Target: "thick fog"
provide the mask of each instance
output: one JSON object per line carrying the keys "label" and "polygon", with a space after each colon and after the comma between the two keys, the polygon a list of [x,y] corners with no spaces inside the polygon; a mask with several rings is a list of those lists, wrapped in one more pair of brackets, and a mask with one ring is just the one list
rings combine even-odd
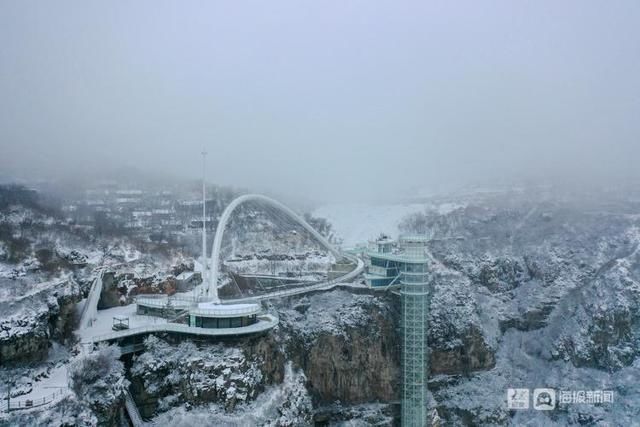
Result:
{"label": "thick fog", "polygon": [[83,176],[123,166],[186,177],[199,177],[202,147],[209,151],[210,181],[319,199],[366,199],[395,192],[438,191],[463,185],[528,181],[632,182],[640,175],[636,164],[640,153],[640,3],[636,1],[471,1],[467,2],[383,1],[151,1],[126,2],[96,1],[4,1],[0,3],[0,174],[27,177]]}

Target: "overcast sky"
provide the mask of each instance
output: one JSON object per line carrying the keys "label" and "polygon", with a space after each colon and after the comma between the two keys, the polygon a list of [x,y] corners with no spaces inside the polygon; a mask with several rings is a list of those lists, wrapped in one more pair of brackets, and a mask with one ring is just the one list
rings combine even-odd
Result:
{"label": "overcast sky", "polygon": [[74,173],[80,176],[99,169],[125,165],[190,177],[199,177],[202,146],[210,152],[210,181],[324,199],[349,197],[364,199],[400,188],[434,190],[479,182],[527,179],[632,180],[640,176],[640,1],[626,1],[343,1],[82,1],[5,1],[0,2],[0,169],[6,174],[45,176]]}

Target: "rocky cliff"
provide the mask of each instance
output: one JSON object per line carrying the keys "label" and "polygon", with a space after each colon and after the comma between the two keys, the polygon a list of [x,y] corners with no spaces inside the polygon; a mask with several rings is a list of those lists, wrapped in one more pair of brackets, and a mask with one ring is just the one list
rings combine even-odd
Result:
{"label": "rocky cliff", "polygon": [[[145,353],[135,357],[130,371],[133,393],[144,415],[150,416],[157,412],[164,412],[171,408],[185,404],[199,406],[208,403],[219,403],[225,410],[232,412],[237,404],[251,401],[269,385],[282,382],[284,369],[283,357],[275,364],[270,360],[266,360],[260,351],[251,352],[257,348],[250,346],[243,349],[233,345],[196,343],[188,341],[173,345],[161,339],[152,336],[145,339]],[[268,337],[258,347],[269,348]],[[272,348],[269,353],[274,353]]]}
{"label": "rocky cliff", "polygon": [[[193,343],[172,344],[152,338],[147,341],[147,351],[134,359],[131,375],[134,393],[146,415],[166,413],[165,417],[174,417],[184,407],[201,407],[214,403],[219,413],[237,417],[271,387],[283,387],[287,362],[304,376],[303,387],[313,404],[316,422],[329,424],[349,421],[392,425],[398,422],[400,393],[400,369],[399,296],[348,286],[340,289],[279,301],[276,307],[280,317],[280,325],[269,334],[247,340],[215,344]],[[431,316],[432,374],[470,375],[474,372],[491,369],[495,363],[496,338],[483,329],[478,307],[468,294],[468,282],[457,282],[444,274],[433,296],[436,301],[442,300],[441,309],[433,310]]]}
{"label": "rocky cliff", "polygon": [[[640,298],[638,258],[640,204],[631,200],[612,200],[607,196],[585,200],[570,195],[564,198],[511,194],[477,199],[465,207],[446,214],[428,212],[404,231],[430,233],[434,239],[430,245],[434,260],[435,295],[432,304],[430,343],[432,358],[430,388],[434,398],[433,405],[446,423],[454,425],[516,425],[531,423],[536,425],[599,424],[631,425],[640,415],[635,404],[640,394],[637,378],[640,323],[637,315]],[[565,404],[554,411],[508,411],[506,404],[506,389],[516,387],[532,388],[543,387],[572,391],[613,390],[615,402],[603,405]],[[443,311],[456,327],[448,331],[438,313]],[[458,347],[442,360],[439,356],[448,346]]]}
{"label": "rocky cliff", "polygon": [[[430,355],[429,406],[432,422],[445,426],[510,425],[634,425],[640,417],[640,319],[637,312],[640,307],[640,203],[632,201],[613,202],[521,196],[498,197],[491,195],[456,204],[460,208],[444,213],[429,211],[403,224],[407,232],[428,232],[434,239],[430,242],[432,287],[428,342]],[[133,359],[128,373],[134,393],[146,415],[155,414],[158,422],[174,425],[308,425],[315,421],[321,425],[397,425],[400,394],[400,299],[392,293],[377,293],[353,284],[336,289],[273,302],[280,316],[280,326],[263,336],[224,342],[173,343],[167,340],[149,340],[147,351]],[[553,411],[509,411],[506,406],[507,388],[547,387],[568,391],[611,390],[615,394],[611,404],[564,404]]]}
{"label": "rocky cliff", "polygon": [[[278,310],[282,321],[277,329],[266,335],[241,340],[215,344],[185,342],[175,345],[156,338],[147,338],[145,353],[134,357],[131,373],[132,390],[145,416],[167,412],[167,417],[185,405],[196,407],[213,404],[229,416],[238,416],[249,406],[259,404],[261,397],[273,388],[281,389],[297,375],[302,381],[297,389],[304,390],[303,395],[317,407],[340,401],[344,407],[367,402],[389,402],[398,400],[399,345],[395,331],[397,324],[393,297],[380,298],[372,295],[360,295],[340,290],[290,300],[282,303]],[[297,414],[310,421],[311,408],[305,414]],[[287,380],[287,364],[292,366]],[[323,418],[331,418],[324,409]]]}
{"label": "rocky cliff", "polygon": [[340,401],[347,405],[379,401],[386,402],[398,399],[399,387],[399,341],[397,317],[399,305],[393,296],[376,296],[372,294],[357,294],[344,290],[336,290],[306,297],[288,302],[279,310],[281,322],[279,333],[288,356],[295,364],[303,369],[308,380],[309,391],[318,405]]}
{"label": "rocky cliff", "polygon": [[82,297],[80,287],[71,278],[59,281],[29,285],[33,288],[23,295],[0,304],[0,309],[3,314],[3,318],[0,322],[0,364],[4,364],[14,361],[41,359],[46,356],[52,340],[63,342],[71,337],[71,333],[75,327],[76,316],[75,307]]}

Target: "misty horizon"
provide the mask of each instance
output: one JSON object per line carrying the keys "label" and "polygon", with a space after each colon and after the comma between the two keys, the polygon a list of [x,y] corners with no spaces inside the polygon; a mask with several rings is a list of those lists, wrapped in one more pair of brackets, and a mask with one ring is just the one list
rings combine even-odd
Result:
{"label": "misty horizon", "polygon": [[209,151],[207,180],[216,184],[322,200],[367,200],[416,191],[437,192],[491,182],[572,182],[579,185],[636,183],[640,177],[635,163],[640,153],[640,19],[640,5],[631,1],[608,4],[593,2],[533,3],[516,5],[506,2],[441,5],[352,2],[284,3],[167,3],[103,4],[79,2],[41,3],[5,2],[0,7],[0,175],[34,179],[77,178],[130,166],[153,174],[199,179],[202,149]]}

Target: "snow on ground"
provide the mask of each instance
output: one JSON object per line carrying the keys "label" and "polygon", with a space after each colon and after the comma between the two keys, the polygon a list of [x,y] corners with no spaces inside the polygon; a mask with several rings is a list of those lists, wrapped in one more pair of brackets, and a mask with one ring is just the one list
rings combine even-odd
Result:
{"label": "snow on ground", "polygon": [[126,263],[132,262],[138,260],[139,260],[143,257],[141,252],[132,245],[124,243],[121,243],[116,246],[112,247],[109,252],[109,255],[122,259]]}
{"label": "snow on ground", "polygon": [[62,388],[66,388],[68,384],[67,377],[67,368],[70,355],[66,348],[54,342],[46,360],[40,363],[8,368],[1,373],[0,378],[0,395],[6,396],[8,383],[12,383],[11,390],[12,402],[12,406],[23,403],[27,400],[31,400],[36,401],[56,393]]}
{"label": "snow on ground", "polygon": [[9,278],[14,276],[15,267],[12,265],[7,264],[0,262],[0,278]]}
{"label": "snow on ground", "polygon": [[29,257],[25,259],[25,260],[18,264],[11,264],[0,262],[0,278],[10,278],[8,279],[22,278],[36,271],[40,268],[40,264],[38,260],[34,257]]}
{"label": "snow on ground", "polygon": [[142,315],[136,314],[136,304],[131,304],[124,306],[116,307],[102,310],[98,310],[96,320],[91,327],[78,330],[77,333],[82,342],[88,342],[92,337],[112,333],[113,317],[128,317],[130,329],[158,323],[167,323],[167,320],[159,317]]}
{"label": "snow on ground", "polygon": [[37,295],[45,295],[57,288],[64,290],[64,285],[68,282],[69,278],[65,278],[48,281],[31,283],[28,281],[8,281],[4,280],[0,281],[0,300],[12,303],[16,303]]}
{"label": "snow on ground", "polygon": [[332,263],[335,262],[335,257],[331,254],[314,251],[315,252],[299,253],[291,252],[287,254],[292,259],[268,259],[257,254],[241,255],[224,261],[224,265],[236,273],[271,274],[277,275],[282,274],[292,274],[301,280],[319,280],[318,274],[323,275],[329,270]]}
{"label": "snow on ground", "polygon": [[242,310],[259,309],[258,304],[222,304],[211,302],[204,302],[198,304],[198,308],[203,309],[209,309],[216,310],[219,312],[227,311]]}
{"label": "snow on ground", "polygon": [[434,204],[430,203],[413,203],[399,204],[332,204],[323,206],[312,212],[313,216],[325,218],[330,222],[337,236],[342,239],[342,247],[346,249],[353,248],[360,244],[364,244],[368,241],[374,239],[381,233],[396,237],[399,233],[399,223],[408,215],[429,210],[444,214],[461,207],[461,205],[453,203]]}
{"label": "snow on ground", "polygon": [[48,320],[52,313],[59,309],[60,299],[66,297],[74,297],[80,293],[77,284],[64,280],[30,284],[26,282],[0,279],[0,311],[2,315],[0,319],[0,339],[4,344],[18,337],[26,338],[33,336],[45,337],[47,333]]}
{"label": "snow on ground", "polygon": [[61,363],[48,372],[48,377],[42,379],[36,382],[32,386],[32,391],[24,395],[20,396],[19,400],[35,400],[50,396],[60,388],[64,388],[68,387],[67,374],[68,363]]}
{"label": "snow on ground", "polygon": [[383,304],[373,295],[359,295],[340,289],[304,297],[299,300],[295,308],[283,307],[279,309],[281,323],[289,325],[304,337],[315,337],[321,333],[325,333],[336,336],[346,336],[348,328],[355,328],[365,326],[370,322],[369,310],[371,306]]}
{"label": "snow on ground", "polygon": [[[540,335],[540,331],[523,332],[511,330],[502,338],[503,342],[497,354],[496,368],[488,371],[478,372],[469,379],[435,391],[441,406],[460,412],[467,411],[479,424],[488,423],[499,425],[529,425],[534,426],[596,425],[637,426],[640,389],[637,381],[640,365],[639,361],[614,373],[610,373],[590,368],[578,368],[567,362],[546,360],[532,355],[532,351],[539,345],[539,339],[531,339]],[[506,408],[506,389],[517,387],[542,387],[568,391],[591,390],[614,390],[614,403],[597,405],[593,404],[562,404],[557,410],[550,413],[543,411],[515,411],[512,418]],[[443,378],[439,377],[430,379],[436,381]]]}

